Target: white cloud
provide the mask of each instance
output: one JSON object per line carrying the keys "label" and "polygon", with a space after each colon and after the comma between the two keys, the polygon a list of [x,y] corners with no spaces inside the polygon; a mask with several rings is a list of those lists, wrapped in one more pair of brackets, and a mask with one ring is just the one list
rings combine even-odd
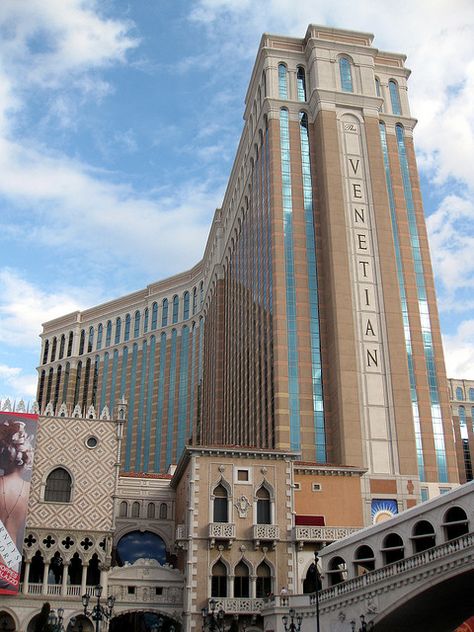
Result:
{"label": "white cloud", "polygon": [[470,319],[462,322],[454,335],[444,335],[443,340],[445,348],[445,356],[447,372],[448,376],[453,378],[474,380],[474,320]]}
{"label": "white cloud", "polygon": [[8,392],[0,396],[0,399],[5,400],[7,397],[12,398],[34,398],[36,393],[37,377],[35,373],[28,374],[24,373],[22,369],[17,367],[10,367],[0,363],[0,380],[3,382],[4,388],[8,388]]}

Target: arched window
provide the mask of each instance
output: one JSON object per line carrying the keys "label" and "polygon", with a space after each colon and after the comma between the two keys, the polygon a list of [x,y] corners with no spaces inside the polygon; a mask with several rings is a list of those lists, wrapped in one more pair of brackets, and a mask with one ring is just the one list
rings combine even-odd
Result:
{"label": "arched window", "polygon": [[45,370],[42,370],[41,373],[39,382],[38,395],[38,401],[39,409],[42,410],[42,406],[44,394],[45,373]]}
{"label": "arched window", "polygon": [[470,387],[469,390],[469,399],[470,401],[474,401],[474,388]]}
{"label": "arched window", "polygon": [[72,484],[72,479],[69,473],[64,468],[58,467],[49,474],[46,480],[44,496],[45,501],[68,503],[71,501]]}
{"label": "arched window", "polygon": [[91,326],[89,329],[88,340],[87,351],[88,353],[92,352],[93,348],[94,332],[94,328]]}
{"label": "arched window", "polygon": [[383,545],[381,549],[383,556],[384,565],[387,565],[403,559],[404,557],[404,545],[403,540],[399,534],[395,533],[390,533],[385,537],[383,541]]}
{"label": "arched window", "polygon": [[136,560],[141,558],[150,559],[155,559],[162,565],[166,564],[167,558],[166,544],[161,537],[149,531],[133,531],[124,535],[117,544],[117,562],[120,567],[127,563],[133,564]]}
{"label": "arched window", "polygon": [[456,390],[456,398],[457,400],[464,401],[464,395],[463,390],[461,387],[457,387]]}
{"label": "arched window", "polygon": [[161,503],[160,506],[159,515],[160,519],[164,519],[163,520],[167,519],[168,515],[168,511],[167,504],[165,503]]}
{"label": "arched window", "polygon": [[128,505],[126,501],[122,501],[120,505],[120,511],[119,513],[120,517],[127,517],[128,511]]}
{"label": "arched window", "polygon": [[203,281],[201,281],[200,286],[200,307],[202,307],[204,302],[204,286]]}
{"label": "arched window", "polygon": [[306,88],[305,71],[303,67],[299,66],[297,69],[297,92],[298,100],[303,102],[307,100],[306,93]]}
{"label": "arched window", "polygon": [[130,333],[131,319],[130,314],[126,314],[125,321],[124,340],[125,342],[129,340],[130,338]]}
{"label": "arched window", "polygon": [[401,109],[400,102],[398,84],[393,80],[389,80],[389,90],[391,102],[392,112],[395,115],[401,115]]}
{"label": "arched window", "polygon": [[249,569],[247,565],[241,560],[236,566],[234,572],[234,597],[239,598],[249,598]]}
{"label": "arched window", "polygon": [[264,598],[272,593],[272,583],[271,572],[270,568],[266,562],[262,562],[257,568],[256,589],[256,598]]}
{"label": "arched window", "polygon": [[375,569],[375,557],[372,548],[366,545],[361,545],[363,546],[358,547],[355,553],[354,562],[355,575],[358,576],[362,575]]}
{"label": "arched window", "polygon": [[57,339],[58,338],[54,337],[52,343],[51,356],[51,360],[49,361],[53,362],[54,361],[56,356],[57,343]]}
{"label": "arched window", "polygon": [[222,561],[219,560],[213,565],[212,570],[211,593],[211,597],[227,597],[227,573],[226,568]]}
{"label": "arched window", "polygon": [[214,489],[214,495],[213,510],[214,518],[213,522],[228,523],[228,496],[227,491],[224,486],[221,484]]}
{"label": "arched window", "polygon": [[190,300],[189,293],[190,292],[186,291],[183,296],[183,319],[186,320],[189,318],[189,306]]}
{"label": "arched window", "polygon": [[411,538],[413,543],[413,551],[415,554],[435,546],[436,542],[436,538],[434,529],[431,523],[425,520],[421,520],[415,524]]}
{"label": "arched window", "polygon": [[288,89],[287,72],[287,68],[285,64],[281,63],[278,66],[279,93],[279,99],[288,99]]}
{"label": "arched window", "polygon": [[167,326],[168,322],[168,300],[165,298],[162,303],[162,327],[163,327]]}
{"label": "arched window", "polygon": [[56,378],[55,393],[54,391],[53,405],[55,409],[59,399],[59,392],[61,380],[62,367],[60,364],[57,369]]}
{"label": "arched window", "polygon": [[109,320],[106,325],[106,337],[105,346],[108,347],[111,345],[112,329],[112,322]]}
{"label": "arched window", "polygon": [[72,330],[69,334],[68,345],[67,353],[67,357],[69,357],[72,355],[73,339],[74,336]]}
{"label": "arched window", "polygon": [[70,371],[70,364],[68,361],[66,364],[64,378],[63,383],[62,400],[64,403],[66,400],[67,402]]}
{"label": "arched window", "polygon": [[48,373],[48,377],[46,391],[46,399],[45,403],[48,404],[51,400],[51,393],[53,374],[53,368],[50,368]]}
{"label": "arched window", "polygon": [[148,331],[149,310],[148,308],[147,308],[145,308],[144,313],[144,333],[147,333]]}
{"label": "arched window", "polygon": [[119,344],[120,343],[121,333],[121,318],[119,317],[116,318],[115,333],[115,344]]}
{"label": "arched window", "polygon": [[271,524],[271,502],[270,495],[268,491],[265,487],[260,487],[257,492],[257,524]]}
{"label": "arched window", "polygon": [[80,335],[79,354],[80,355],[82,355],[84,353],[85,341],[85,331],[86,330],[82,329]]}
{"label": "arched window", "polygon": [[329,586],[333,586],[346,580],[347,578],[347,566],[345,561],[341,556],[336,556],[329,561],[327,570],[326,574],[329,582]]}
{"label": "arched window", "polygon": [[151,330],[155,330],[157,327],[158,309],[158,305],[155,301],[152,306],[152,313]]}
{"label": "arched window", "polygon": [[98,326],[97,335],[97,339],[96,350],[100,350],[102,347],[103,330],[103,326],[101,322]]}
{"label": "arched window", "polygon": [[173,298],[172,307],[172,323],[174,324],[178,322],[179,310],[179,299],[177,295],[176,294]]}
{"label": "arched window", "polygon": [[138,310],[135,312],[134,319],[134,336],[135,338],[139,337],[140,331],[140,324],[141,316],[139,311]]}
{"label": "arched window", "polygon": [[193,297],[192,308],[192,312],[193,316],[196,312],[197,308],[197,289],[195,286],[193,289]]}
{"label": "arched window", "polygon": [[83,393],[82,402],[81,407],[82,405],[82,409],[84,409],[87,403],[88,392],[90,375],[91,364],[91,360],[92,359],[88,358],[85,365],[84,380]]}
{"label": "arched window", "polygon": [[140,515],[140,503],[138,502],[134,502],[132,505],[132,509],[131,516],[134,518],[138,518]]}
{"label": "arched window", "polygon": [[155,517],[155,504],[153,503],[149,503],[147,506],[147,518],[150,519],[154,519]]}
{"label": "arched window", "polygon": [[353,85],[352,74],[351,63],[348,58],[344,57],[339,57],[339,64],[341,87],[342,91],[347,92],[353,92]]}
{"label": "arched window", "polygon": [[449,508],[445,514],[444,521],[442,525],[445,530],[445,540],[448,541],[459,537],[465,534],[469,533],[469,522],[466,513],[463,508],[455,506]]}
{"label": "arched window", "polygon": [[75,405],[79,403],[79,398],[81,382],[82,364],[81,360],[77,365],[76,376],[76,380],[74,394],[74,405]]}
{"label": "arched window", "polygon": [[312,562],[309,567],[304,580],[303,581],[303,593],[307,594],[315,592],[321,588],[321,582],[317,567],[315,562]]}
{"label": "arched window", "polygon": [[42,364],[46,364],[48,359],[49,345],[49,340],[46,340],[45,343],[43,353],[43,359]]}

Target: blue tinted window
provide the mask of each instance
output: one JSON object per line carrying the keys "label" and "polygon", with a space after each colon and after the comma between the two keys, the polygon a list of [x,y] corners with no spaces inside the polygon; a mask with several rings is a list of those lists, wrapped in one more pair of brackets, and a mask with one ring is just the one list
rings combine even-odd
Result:
{"label": "blue tinted window", "polygon": [[127,314],[125,320],[125,324],[124,341],[128,341],[130,337],[130,333],[131,319],[130,314]]}
{"label": "blue tinted window", "polygon": [[204,290],[203,283],[201,280],[200,287],[200,306],[201,308],[204,302]]}
{"label": "blue tinted window", "polygon": [[346,57],[341,57],[339,60],[340,77],[341,81],[341,87],[342,91],[349,92],[353,92],[353,85],[351,67],[351,63]]}
{"label": "blue tinted window", "polygon": [[87,349],[88,353],[91,352],[92,352],[93,348],[94,332],[94,328],[92,327],[89,328],[88,343]]}
{"label": "blue tinted window", "polygon": [[470,401],[474,401],[474,388],[470,387],[472,388],[469,388],[469,399]]}
{"label": "blue tinted window", "polygon": [[120,342],[121,334],[121,319],[119,316],[116,320],[115,335],[115,344],[117,344]]}
{"label": "blue tinted window", "polygon": [[297,72],[297,95],[299,101],[306,101],[306,90],[305,71],[303,67],[298,67]]}
{"label": "blue tinted window", "polygon": [[401,115],[401,109],[399,95],[398,86],[396,82],[390,79],[389,84],[389,88],[392,110],[393,115]]}
{"label": "blue tinted window", "polygon": [[287,73],[287,69],[285,65],[281,63],[278,67],[279,89],[279,97],[282,99],[288,99]]}
{"label": "blue tinted window", "polygon": [[135,338],[139,336],[140,330],[140,322],[141,316],[139,311],[138,310],[135,312],[134,319],[134,336]]}
{"label": "blue tinted window", "polygon": [[189,305],[190,301],[189,292],[185,291],[183,298],[183,319],[186,320],[189,318]]}
{"label": "blue tinted window", "polygon": [[111,342],[112,328],[112,324],[110,320],[107,322],[106,329],[106,340],[105,344],[107,346],[105,347],[110,346]]}
{"label": "blue tinted window", "polygon": [[151,329],[154,330],[157,328],[158,307],[158,305],[155,301],[152,306],[152,316]]}
{"label": "blue tinted window", "polygon": [[99,350],[101,349],[102,345],[103,330],[103,326],[102,323],[98,325],[97,338],[97,344],[96,349]]}
{"label": "blue tinted window", "polygon": [[163,327],[167,326],[168,322],[168,300],[164,298],[162,305],[162,327]]}
{"label": "blue tinted window", "polygon": [[193,316],[196,312],[197,308],[197,289],[195,286],[193,289],[193,297],[192,312]]}
{"label": "blue tinted window", "polygon": [[79,351],[79,355],[81,355],[84,353],[85,339],[85,329],[81,330],[80,339]]}
{"label": "blue tinted window", "polygon": [[149,311],[149,310],[147,307],[144,311],[144,333],[147,333],[148,329]]}
{"label": "blue tinted window", "polygon": [[173,298],[172,315],[172,323],[174,324],[178,322],[179,312],[179,299],[177,295],[176,294]]}
{"label": "blue tinted window", "polygon": [[464,401],[464,395],[463,390],[461,387],[457,387],[456,390],[456,398],[457,400]]}

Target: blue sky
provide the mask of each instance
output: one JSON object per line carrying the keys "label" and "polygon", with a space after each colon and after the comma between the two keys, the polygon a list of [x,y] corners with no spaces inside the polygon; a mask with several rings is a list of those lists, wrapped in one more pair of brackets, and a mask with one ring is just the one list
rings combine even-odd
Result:
{"label": "blue sky", "polygon": [[241,130],[245,93],[262,31],[303,36],[309,22],[373,32],[379,49],[406,53],[413,74],[409,84],[412,113],[419,121],[415,137],[436,278],[448,376],[474,379],[474,18],[473,0],[399,0],[396,14],[391,14],[393,0],[310,0],[200,0],[96,0],[4,0],[0,5],[0,225],[2,236],[0,260],[0,398],[34,397],[42,322],[67,312],[100,303],[192,266],[201,256],[214,210],[221,202]]}

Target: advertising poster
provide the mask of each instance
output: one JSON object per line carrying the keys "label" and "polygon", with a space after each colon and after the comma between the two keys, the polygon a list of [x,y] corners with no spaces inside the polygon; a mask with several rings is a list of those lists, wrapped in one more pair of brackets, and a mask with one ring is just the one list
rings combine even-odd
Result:
{"label": "advertising poster", "polygon": [[20,413],[0,412],[0,594],[17,594],[19,585],[24,534],[31,480],[38,416]]}

